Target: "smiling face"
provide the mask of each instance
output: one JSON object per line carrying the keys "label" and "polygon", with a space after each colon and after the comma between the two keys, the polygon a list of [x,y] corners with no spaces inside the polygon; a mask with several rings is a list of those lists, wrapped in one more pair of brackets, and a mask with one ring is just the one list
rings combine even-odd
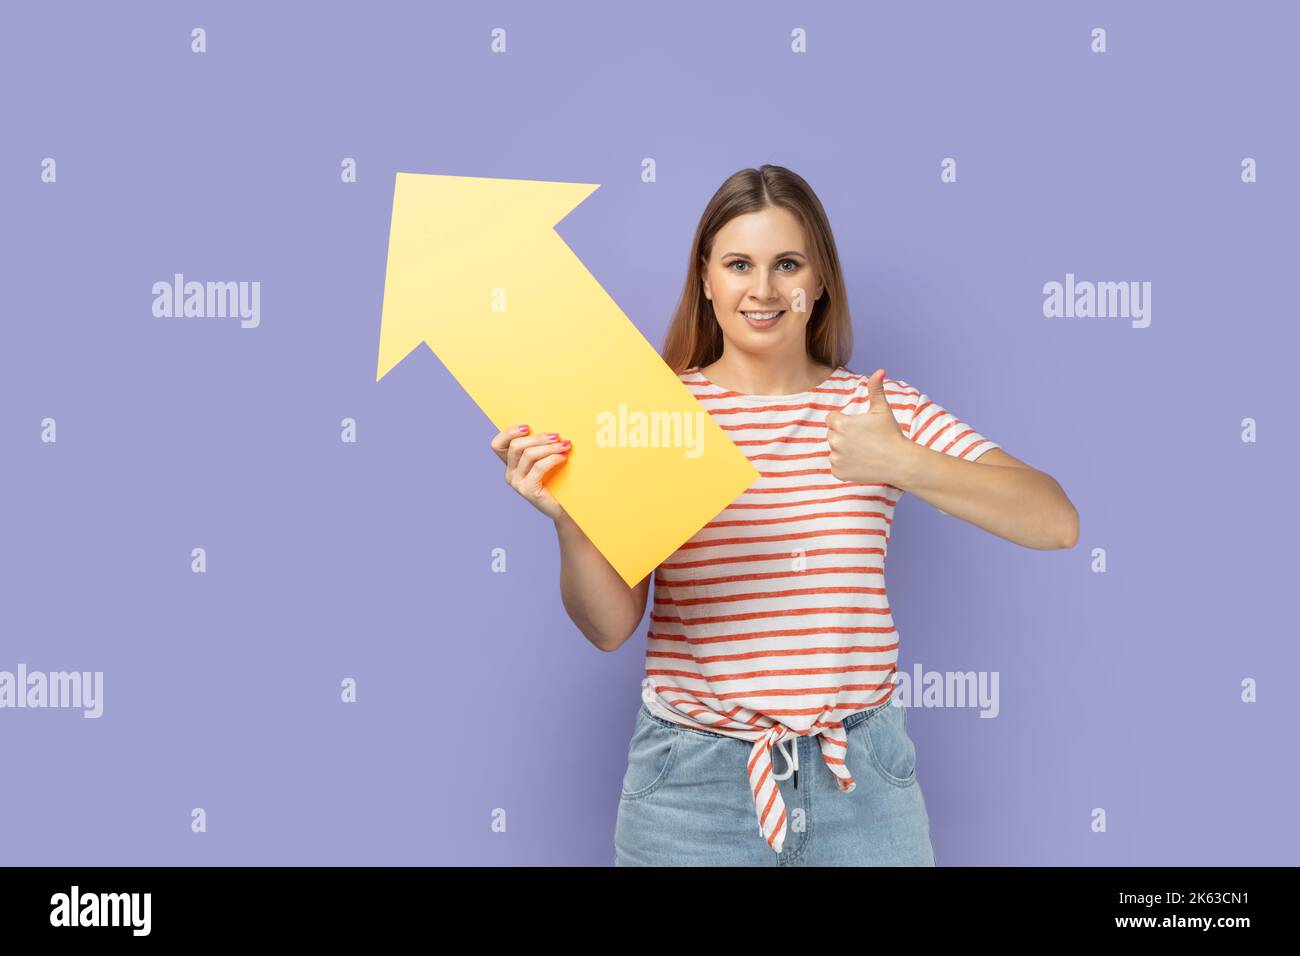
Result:
{"label": "smiling face", "polygon": [[[701,265],[704,293],[711,302],[728,347],[773,358],[784,358],[802,361],[806,353],[806,328],[814,304],[824,291],[808,252],[804,231],[798,219],[783,207],[769,207],[733,218],[715,236],[709,260]],[[775,311],[776,318],[766,317]]]}

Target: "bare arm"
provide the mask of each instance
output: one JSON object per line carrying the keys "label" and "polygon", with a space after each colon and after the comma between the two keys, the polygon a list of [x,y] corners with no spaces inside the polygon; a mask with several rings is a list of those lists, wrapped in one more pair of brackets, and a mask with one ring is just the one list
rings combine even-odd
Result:
{"label": "bare arm", "polygon": [[613,651],[627,641],[638,625],[646,607],[650,574],[631,589],[547,489],[544,482],[545,475],[566,463],[571,444],[556,433],[530,434],[531,428],[527,423],[499,431],[491,441],[491,449],[506,466],[505,479],[508,485],[554,522],[561,554],[561,596],[566,612],[591,643],[601,650]]}
{"label": "bare arm", "polygon": [[1026,464],[999,449],[991,449],[972,462],[909,443],[904,466],[900,471],[898,486],[947,513],[967,521],[1006,540],[1034,549],[1072,548],[1077,542],[1079,534],[1079,514],[1055,478]]}
{"label": "bare arm", "polygon": [[631,589],[568,514],[563,511],[555,521],[561,557],[560,587],[563,604],[571,619],[593,645],[606,652],[615,651],[633,635],[645,611],[651,575],[647,575],[637,586]]}
{"label": "bare arm", "polygon": [[944,511],[1014,543],[1041,550],[1075,547],[1079,533],[1079,514],[1055,478],[1030,466],[998,448],[989,449],[976,460],[967,460],[923,445],[903,433],[884,392],[884,369],[879,369],[868,379],[869,403],[866,413],[846,414],[832,409],[827,416],[827,438],[832,475],[842,480],[871,484],[887,483],[924,500]]}

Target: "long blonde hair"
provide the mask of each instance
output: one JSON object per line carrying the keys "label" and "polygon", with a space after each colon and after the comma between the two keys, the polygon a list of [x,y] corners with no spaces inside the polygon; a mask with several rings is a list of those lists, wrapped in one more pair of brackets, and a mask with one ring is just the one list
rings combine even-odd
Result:
{"label": "long blonde hair", "polygon": [[708,261],[717,232],[731,219],[776,205],[789,211],[801,222],[810,247],[808,252],[825,291],[814,304],[807,328],[807,352],[814,361],[834,367],[847,364],[852,352],[852,328],[840,263],[829,221],[819,199],[803,177],[784,167],[764,164],[757,169],[747,168],[732,174],[716,191],[701,215],[691,249],[684,289],[665,336],[661,357],[677,373],[711,364],[723,354],[723,337],[711,301],[704,296],[700,260]]}

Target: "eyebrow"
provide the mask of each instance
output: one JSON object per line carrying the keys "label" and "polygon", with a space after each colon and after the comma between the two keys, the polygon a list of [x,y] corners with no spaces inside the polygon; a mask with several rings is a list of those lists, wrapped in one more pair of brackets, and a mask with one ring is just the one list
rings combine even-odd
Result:
{"label": "eyebrow", "polygon": [[[807,258],[802,252],[795,250],[778,253],[773,258],[780,258],[793,255],[803,258]],[[737,252],[729,252],[723,254],[723,258],[730,256],[736,256],[747,259],[752,258],[745,254]]]}

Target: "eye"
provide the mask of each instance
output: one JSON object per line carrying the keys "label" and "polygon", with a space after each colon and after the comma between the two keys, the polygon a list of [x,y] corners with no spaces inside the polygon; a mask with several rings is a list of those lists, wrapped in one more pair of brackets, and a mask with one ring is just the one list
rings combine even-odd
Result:
{"label": "eye", "polygon": [[[798,270],[800,264],[795,260],[787,258],[780,261],[778,265],[786,263],[791,264],[793,268],[786,270],[780,270],[787,273],[791,273]],[[745,260],[736,260],[729,264],[729,268],[739,265],[749,265]],[[748,270],[739,270],[743,272]]]}

